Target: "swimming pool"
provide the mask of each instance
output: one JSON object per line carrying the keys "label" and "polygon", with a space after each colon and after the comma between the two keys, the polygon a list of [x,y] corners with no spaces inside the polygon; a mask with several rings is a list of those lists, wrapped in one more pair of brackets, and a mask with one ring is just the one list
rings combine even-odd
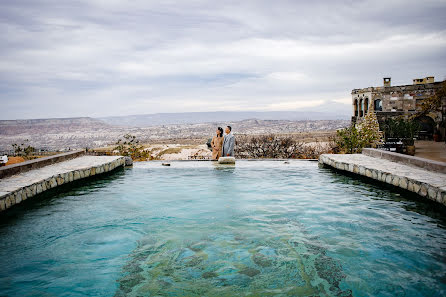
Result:
{"label": "swimming pool", "polygon": [[313,296],[438,296],[446,295],[446,232],[443,208],[416,199],[408,193],[395,191],[380,184],[375,185],[328,169],[319,168],[316,162],[295,160],[287,164],[282,161],[238,161],[235,167],[207,162],[172,162],[169,168],[157,162],[143,162],[105,177],[81,182],[43,194],[3,216],[0,226],[0,295],[17,296]]}

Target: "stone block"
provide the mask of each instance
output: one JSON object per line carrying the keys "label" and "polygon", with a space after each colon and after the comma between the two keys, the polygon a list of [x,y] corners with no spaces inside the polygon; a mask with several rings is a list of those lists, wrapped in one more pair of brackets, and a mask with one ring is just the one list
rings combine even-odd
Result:
{"label": "stone block", "polygon": [[84,172],[84,174],[85,178],[90,176],[95,174],[92,174],[92,169],[86,169]]}
{"label": "stone block", "polygon": [[53,188],[57,186],[57,181],[56,177],[52,177],[50,181],[50,188]]}
{"label": "stone block", "polygon": [[47,189],[47,183],[48,182],[44,181],[40,184],[42,184],[42,191],[46,191]]}
{"label": "stone block", "polygon": [[366,169],[365,171],[365,175],[370,178],[372,177],[372,173],[370,169]]}
{"label": "stone block", "polygon": [[218,163],[221,164],[235,164],[235,158],[233,157],[221,157],[218,159]]}
{"label": "stone block", "polygon": [[10,195],[9,195],[11,203],[11,206],[16,204],[15,196],[16,195],[12,194]]}
{"label": "stone block", "polygon": [[402,189],[407,189],[408,185],[408,181],[407,178],[403,177],[401,177],[399,181],[399,187],[404,188]]}
{"label": "stone block", "polygon": [[364,176],[365,174],[365,167],[363,166],[359,166],[359,174]]}
{"label": "stone block", "polygon": [[414,185],[412,181],[410,180],[408,181],[407,190],[408,190],[413,192],[414,190]]}
{"label": "stone block", "polygon": [[27,195],[26,190],[24,189],[19,190],[21,191],[22,199],[22,201],[26,200],[28,198]]}
{"label": "stone block", "polygon": [[386,177],[385,182],[389,184],[393,183],[392,182],[392,175],[391,174],[387,174]]}
{"label": "stone block", "polygon": [[414,182],[413,185],[413,192],[418,193],[419,193],[419,192],[421,188],[421,186],[418,182]]}
{"label": "stone block", "polygon": [[5,199],[5,208],[7,209],[11,207],[11,201],[10,196],[6,196],[8,197]]}
{"label": "stone block", "polygon": [[59,186],[63,184],[64,182],[64,180],[63,175],[59,175],[56,179],[57,181],[57,185],[59,185]]}
{"label": "stone block", "polygon": [[85,177],[85,171],[83,170],[79,170],[79,174],[81,180],[82,179]]}
{"label": "stone block", "polygon": [[22,200],[22,195],[17,192],[15,193],[14,194],[16,204],[20,203]]}
{"label": "stone block", "polygon": [[26,189],[26,194],[27,198],[29,198],[33,196],[32,192],[31,187],[27,186],[29,187],[24,188]]}
{"label": "stone block", "polygon": [[5,200],[6,199],[0,199],[0,211],[2,211],[6,209]]}
{"label": "stone block", "polygon": [[27,200],[25,199],[27,198],[23,199],[23,193],[22,189],[21,189],[17,191],[16,194],[16,199],[20,199],[20,201]]}
{"label": "stone block", "polygon": [[427,195],[429,199],[436,201],[437,196],[437,192],[435,188],[431,186],[429,186],[427,190]]}
{"label": "stone block", "polygon": [[427,190],[428,190],[426,185],[424,184],[422,184],[420,188],[420,190],[418,194],[424,197],[428,196],[427,195]]}
{"label": "stone block", "polygon": [[354,165],[351,163],[349,164],[348,165],[348,171],[353,172]]}
{"label": "stone block", "polygon": [[80,175],[80,173],[77,169],[75,172],[74,170],[73,179],[73,180],[77,180],[81,178]]}
{"label": "stone block", "polygon": [[89,176],[94,176],[96,173],[96,169],[97,168],[93,167],[90,169],[90,173]]}
{"label": "stone block", "polygon": [[37,188],[36,184],[33,184],[31,187],[32,192],[32,196],[35,196],[37,193]]}
{"label": "stone block", "polygon": [[36,193],[39,194],[43,191],[42,184],[40,183],[39,182],[36,186]]}
{"label": "stone block", "polygon": [[74,173],[70,171],[68,174],[68,182],[72,182],[74,179],[73,174]]}
{"label": "stone block", "polygon": [[133,165],[133,161],[131,157],[126,156],[126,157],[123,158],[123,159],[125,166],[131,166]]}

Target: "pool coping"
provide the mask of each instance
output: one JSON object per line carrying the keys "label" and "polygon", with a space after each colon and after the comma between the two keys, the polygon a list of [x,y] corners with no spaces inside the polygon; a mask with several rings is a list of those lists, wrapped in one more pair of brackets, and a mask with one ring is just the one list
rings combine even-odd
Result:
{"label": "pool coping", "polygon": [[322,167],[328,167],[366,177],[367,178],[381,182],[416,193],[420,196],[431,200],[446,206],[446,174],[430,171],[423,168],[415,167],[402,163],[370,156],[363,154],[322,154],[319,159],[319,165]]}
{"label": "pool coping", "polygon": [[91,156],[85,155],[79,157],[36,169],[20,173],[0,180],[0,214],[12,207],[22,202],[43,192],[71,182],[110,172],[116,169],[125,167],[125,158],[121,156]]}

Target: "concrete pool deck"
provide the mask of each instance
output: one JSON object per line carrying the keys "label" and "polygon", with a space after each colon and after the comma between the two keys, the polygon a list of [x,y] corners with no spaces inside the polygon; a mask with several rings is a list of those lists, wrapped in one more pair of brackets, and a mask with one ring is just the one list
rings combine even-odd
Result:
{"label": "concrete pool deck", "polygon": [[[384,158],[375,157],[364,154],[325,154],[320,156],[319,161],[320,165],[334,168],[342,171],[346,171],[392,185],[415,193],[421,196],[437,202],[446,205],[446,174],[441,172],[431,170],[412,165],[404,164],[400,162],[391,161]],[[427,160],[426,163],[431,162]]]}
{"label": "concrete pool deck", "polygon": [[124,167],[125,163],[125,158],[121,156],[93,156],[85,155],[76,158],[24,172],[11,176],[0,179],[0,212],[5,210],[23,201],[49,189],[81,179],[111,171],[119,167]]}

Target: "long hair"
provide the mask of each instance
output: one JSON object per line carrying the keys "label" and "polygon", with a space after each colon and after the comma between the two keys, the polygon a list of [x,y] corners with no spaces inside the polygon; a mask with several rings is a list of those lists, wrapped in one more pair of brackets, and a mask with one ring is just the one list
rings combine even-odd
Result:
{"label": "long hair", "polygon": [[220,133],[219,137],[223,137],[223,131],[222,127],[219,127],[217,128]]}

